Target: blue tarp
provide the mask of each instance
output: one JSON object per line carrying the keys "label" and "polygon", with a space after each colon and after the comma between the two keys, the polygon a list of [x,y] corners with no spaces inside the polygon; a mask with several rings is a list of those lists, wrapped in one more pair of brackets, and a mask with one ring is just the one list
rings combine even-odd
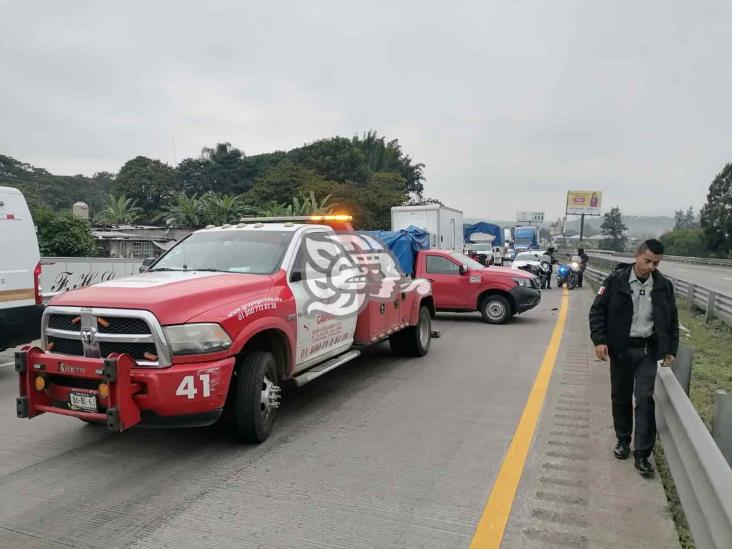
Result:
{"label": "blue tarp", "polygon": [[467,243],[471,241],[471,235],[474,233],[482,233],[492,235],[494,236],[493,245],[498,246],[503,246],[504,242],[503,229],[497,225],[485,222],[479,222],[471,225],[464,225],[464,241]]}
{"label": "blue tarp", "polygon": [[417,251],[429,249],[429,233],[418,227],[411,225],[408,228],[397,231],[363,231],[364,233],[379,239],[391,250],[399,263],[401,269],[405,275],[413,275],[415,259]]}

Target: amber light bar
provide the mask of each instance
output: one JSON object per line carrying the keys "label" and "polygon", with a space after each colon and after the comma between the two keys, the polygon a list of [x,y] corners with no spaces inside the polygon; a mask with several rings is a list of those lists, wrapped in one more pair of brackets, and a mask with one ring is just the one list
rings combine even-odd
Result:
{"label": "amber light bar", "polygon": [[335,214],[333,215],[322,215],[300,216],[284,216],[262,217],[253,217],[241,218],[240,222],[245,223],[284,223],[288,222],[311,223],[316,223],[332,221],[338,221],[343,222],[352,221],[352,216],[343,214]]}

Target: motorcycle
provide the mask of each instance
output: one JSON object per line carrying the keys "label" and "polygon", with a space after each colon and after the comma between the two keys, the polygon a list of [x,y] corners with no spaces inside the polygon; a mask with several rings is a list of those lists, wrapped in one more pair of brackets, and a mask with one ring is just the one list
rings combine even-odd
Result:
{"label": "motorcycle", "polygon": [[559,265],[557,272],[557,286],[561,288],[566,283],[568,290],[572,290],[577,286],[580,269],[580,264],[575,261],[570,262],[572,263]]}

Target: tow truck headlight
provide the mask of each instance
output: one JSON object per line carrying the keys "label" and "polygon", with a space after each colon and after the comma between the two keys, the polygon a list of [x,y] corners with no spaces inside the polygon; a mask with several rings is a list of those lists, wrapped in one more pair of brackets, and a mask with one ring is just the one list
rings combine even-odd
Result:
{"label": "tow truck headlight", "polygon": [[163,327],[171,350],[172,355],[186,355],[210,353],[226,350],[231,344],[231,339],[225,331],[220,325],[213,323],[195,323],[189,324],[169,326]]}
{"label": "tow truck headlight", "polygon": [[518,286],[524,287],[527,288],[532,288],[533,286],[532,282],[530,278],[514,278],[514,280]]}

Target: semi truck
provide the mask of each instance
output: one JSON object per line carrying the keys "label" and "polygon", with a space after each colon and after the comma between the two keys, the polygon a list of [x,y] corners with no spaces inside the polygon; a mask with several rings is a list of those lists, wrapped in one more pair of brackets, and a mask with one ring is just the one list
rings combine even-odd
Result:
{"label": "semi truck", "polygon": [[517,253],[522,251],[537,250],[539,249],[539,229],[535,226],[519,226],[514,229],[514,239],[515,249]]}
{"label": "semi truck", "polygon": [[409,206],[391,207],[391,231],[398,231],[413,226],[426,231],[430,236],[430,247],[458,251],[462,251],[464,242],[463,235],[463,212],[455,209],[439,205]]}

